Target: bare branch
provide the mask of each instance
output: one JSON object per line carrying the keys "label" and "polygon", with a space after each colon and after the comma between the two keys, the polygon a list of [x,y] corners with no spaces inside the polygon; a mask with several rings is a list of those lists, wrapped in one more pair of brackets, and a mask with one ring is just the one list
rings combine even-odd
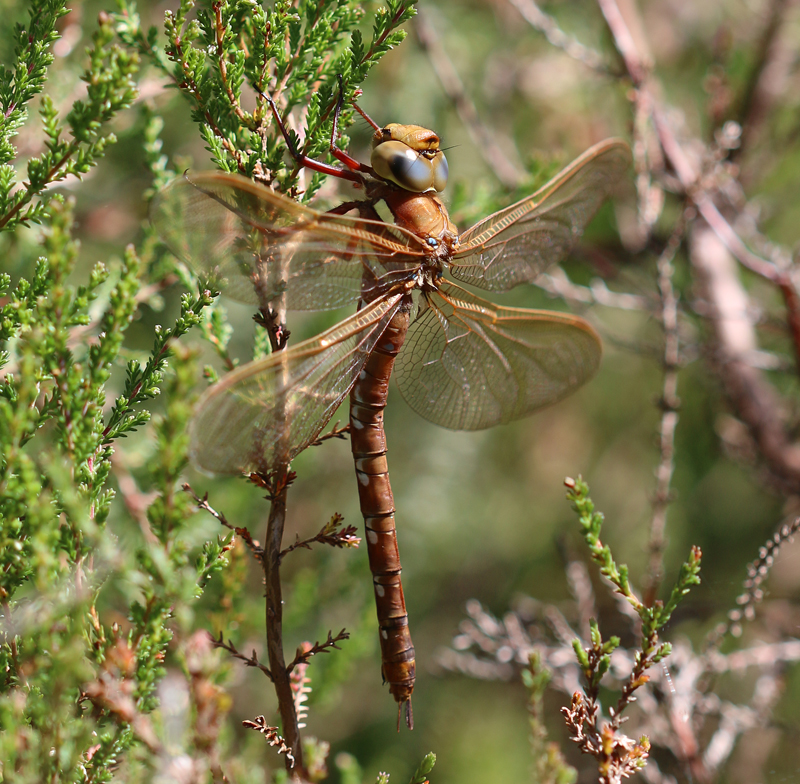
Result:
{"label": "bare branch", "polygon": [[312,656],[322,653],[327,653],[331,648],[340,649],[337,643],[350,638],[350,634],[344,628],[334,637],[329,630],[327,640],[321,643],[318,641],[313,644],[305,643],[297,649],[295,657],[287,667],[287,671],[291,673],[295,668],[308,663]]}
{"label": "bare branch", "polygon": [[717,648],[725,635],[729,633],[738,638],[742,632],[742,620],[750,621],[754,619],[756,605],[764,599],[762,587],[783,545],[793,542],[793,538],[800,528],[800,518],[795,518],[792,522],[783,524],[760,549],[758,557],[747,566],[747,577],[743,584],[745,591],[736,598],[737,609],[729,611],[727,621],[717,626],[709,635],[706,642],[706,651]]}
{"label": "bare branch", "polygon": [[748,317],[748,297],[739,279],[728,250],[709,227],[696,226],[693,231],[690,244],[690,258],[711,311],[711,321],[716,341],[715,352],[712,357],[726,394],[738,415],[747,426],[754,441],[769,470],[772,482],[795,493],[800,487],[800,447],[790,441],[784,419],[783,406],[777,393],[761,372],[744,359],[750,349],[755,348],[755,338],[752,323]]}
{"label": "bare branch", "polygon": [[647,606],[652,606],[663,578],[663,559],[667,510],[670,499],[670,489],[674,466],[674,436],[678,421],[678,409],[680,402],[677,395],[679,361],[678,300],[672,285],[673,266],[672,261],[682,241],[686,227],[685,220],[681,220],[672,235],[658,261],[658,283],[661,296],[661,321],[664,334],[663,381],[660,405],[662,411],[659,432],[659,464],[656,470],[656,488],[652,503],[653,507],[648,546],[649,555],[648,576],[644,599]]}
{"label": "bare branch", "polygon": [[785,87],[794,61],[793,47],[784,42],[781,35],[784,28],[787,11],[791,5],[791,0],[770,0],[766,23],[758,45],[755,61],[738,114],[739,123],[742,128],[740,146],[731,152],[734,160],[740,158],[758,135],[771,107],[775,104]]}
{"label": "bare branch", "polygon": [[258,542],[253,539],[248,529],[242,527],[234,526],[228,522],[224,514],[214,509],[208,502],[208,495],[207,493],[201,498],[196,494],[188,483],[184,483],[181,488],[193,497],[198,508],[206,511],[218,520],[222,525],[241,537],[254,556],[260,560],[263,554],[263,551]]}
{"label": "bare branch", "polygon": [[297,539],[295,543],[282,551],[280,555],[281,559],[289,553],[299,548],[311,549],[311,544],[315,542],[341,548],[357,548],[361,542],[361,538],[357,536],[357,529],[350,525],[340,529],[339,526],[344,519],[340,514],[335,513],[329,522],[313,537],[303,540]]}
{"label": "bare branch", "polygon": [[594,279],[588,287],[579,285],[572,282],[561,268],[555,268],[549,272],[541,275],[535,281],[536,285],[553,295],[567,300],[584,304],[599,304],[604,306],[628,310],[648,311],[654,309],[645,297],[624,292],[616,292],[609,290],[604,281],[598,278]]}
{"label": "bare branch", "polygon": [[333,426],[330,431],[320,435],[317,439],[312,442],[309,446],[319,446],[327,440],[334,438],[344,440],[349,433],[351,427],[349,422],[339,428],[339,422],[337,421]]}
{"label": "bare branch", "polygon": [[212,644],[216,647],[225,650],[235,658],[245,663],[246,666],[256,668],[262,671],[269,679],[274,681],[270,669],[259,661],[255,650],[253,650],[250,656],[240,653],[230,640],[226,643],[224,639],[221,631],[218,639],[211,636]]}

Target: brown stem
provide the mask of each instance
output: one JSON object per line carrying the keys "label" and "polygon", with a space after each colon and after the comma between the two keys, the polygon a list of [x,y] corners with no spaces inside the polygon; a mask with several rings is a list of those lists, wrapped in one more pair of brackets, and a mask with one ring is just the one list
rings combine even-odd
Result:
{"label": "brown stem", "polygon": [[[263,562],[266,588],[266,617],[267,647],[270,670],[279,706],[285,743],[291,748],[295,763],[295,770],[302,773],[303,769],[302,749],[298,723],[293,699],[289,674],[284,657],[282,635],[282,587],[280,577],[280,567],[282,544],[285,522],[288,487],[287,482],[280,482],[281,488],[272,500],[265,538]],[[285,477],[287,469],[285,465],[277,468],[279,481]],[[291,761],[287,756],[286,761],[287,771],[292,771]]]}
{"label": "brown stem", "polygon": [[188,483],[182,484],[182,490],[190,495],[194,500],[198,508],[206,511],[214,517],[222,525],[242,537],[243,540],[253,555],[260,561],[263,553],[261,548],[257,541],[252,538],[248,529],[232,525],[227,519],[225,515],[212,507],[208,502],[208,494],[201,498],[196,494]]}
{"label": "brown stem", "polygon": [[272,675],[269,669],[259,661],[255,649],[250,656],[243,654],[235,647],[231,641],[225,642],[222,632],[220,632],[219,638],[210,637],[211,643],[215,648],[222,649],[226,651],[233,657],[245,663],[246,666],[256,668],[260,670],[272,681]]}
{"label": "brown stem", "polygon": [[[266,530],[262,555],[262,561],[266,590],[266,601],[265,616],[268,658],[272,680],[278,701],[285,744],[291,748],[292,758],[287,755],[285,761],[287,771],[306,778],[303,760],[299,725],[291,685],[290,674],[285,662],[282,634],[282,612],[283,606],[280,567],[282,555],[282,543],[285,525],[288,489],[291,483],[288,463],[281,463],[274,467],[272,474],[272,486],[275,491],[270,494],[271,505]],[[286,333],[285,322],[286,304],[284,295],[270,303],[262,302],[261,314],[272,323],[266,325],[273,352],[283,350],[286,345]]]}
{"label": "brown stem", "polygon": [[691,237],[690,259],[702,287],[703,295],[711,309],[711,322],[716,343],[714,358],[724,390],[738,416],[747,426],[754,442],[769,469],[773,482],[795,494],[800,486],[800,447],[791,440],[786,426],[784,408],[781,398],[762,373],[747,362],[747,353],[755,344],[752,325],[742,315],[747,313],[748,299],[739,279],[731,255],[716,233],[708,225],[701,223],[694,227]]}

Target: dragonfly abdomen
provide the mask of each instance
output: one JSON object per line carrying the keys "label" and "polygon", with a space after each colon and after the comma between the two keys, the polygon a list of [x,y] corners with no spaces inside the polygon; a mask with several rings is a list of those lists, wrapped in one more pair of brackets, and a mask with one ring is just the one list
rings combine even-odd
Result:
{"label": "dragonfly abdomen", "polygon": [[384,332],[351,391],[350,421],[351,425],[351,442],[357,476],[361,510],[365,520],[367,547],[374,588],[379,626],[383,677],[396,701],[401,705],[409,700],[413,689],[415,673],[414,649],[410,635],[401,579],[401,568],[396,534],[394,501],[389,478],[386,443],[383,419],[392,367],[405,339],[409,321],[409,312],[401,311],[395,315]]}

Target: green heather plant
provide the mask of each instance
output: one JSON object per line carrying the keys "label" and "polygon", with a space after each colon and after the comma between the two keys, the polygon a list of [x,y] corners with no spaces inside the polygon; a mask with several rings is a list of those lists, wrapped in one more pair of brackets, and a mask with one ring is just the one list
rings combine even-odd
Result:
{"label": "green heather plant", "polygon": [[[225,359],[230,330],[210,291],[182,295],[179,315],[166,327],[155,326],[148,356],[131,358],[127,336],[138,311],[176,277],[198,290],[188,273],[160,254],[152,238],[86,270],[74,234],[75,197],[52,193],[51,185],[90,174],[116,139],[109,125],[135,103],[141,58],[173,79],[186,96],[215,162],[223,169],[261,176],[287,193],[297,188],[298,172],[289,165],[262,103],[250,114],[239,105],[244,85],[267,90],[289,110],[300,102],[308,105],[306,151],[316,156],[326,149],[336,77],[341,73],[350,96],[372,66],[405,36],[398,28],[414,12],[410,3],[394,2],[376,12],[372,39],[365,43],[361,34],[365,13],[355,2],[279,4],[267,12],[251,2],[214,2],[196,10],[190,1],[165,17],[166,46],[155,30],[141,31],[134,3],[122,3],[116,14],[101,13],[82,61],[85,95],[64,109],[49,87],[61,22],[70,12],[65,2],[37,1],[14,30],[13,57],[0,74],[0,239],[6,271],[2,273],[0,416],[0,599],[1,605],[0,781],[150,781],[188,767],[199,780],[224,781],[217,738],[230,703],[217,684],[225,673],[206,633],[191,634],[193,609],[216,573],[237,569],[233,532],[214,537],[197,549],[185,537],[194,502],[178,483],[187,463],[186,431],[197,370],[196,351],[182,346],[181,338],[195,326]],[[165,664],[184,671],[190,707],[184,720],[191,729],[181,753],[166,744]],[[156,189],[174,176],[160,152],[161,120],[148,106],[140,142]],[[127,469],[126,438],[147,435],[147,492],[113,490],[135,481]],[[323,779],[327,744],[309,742],[305,765],[278,739],[292,777]],[[124,497],[144,536],[130,549],[106,528],[110,512]],[[16,136],[37,126],[33,105],[38,98],[38,124],[45,136],[39,152],[22,159],[14,146]],[[325,528],[324,541],[337,537],[338,519]],[[413,780],[420,783],[434,762],[430,756]],[[292,681],[298,706],[304,692],[302,678]],[[323,180],[316,176],[305,192],[309,198]]]}
{"label": "green heather plant", "polygon": [[584,648],[579,638],[573,641],[573,647],[586,684],[585,693],[575,692],[570,708],[563,708],[569,730],[582,752],[597,758],[601,784],[611,784],[644,768],[650,749],[649,739],[645,736],[635,742],[619,733],[625,709],[636,700],[634,693],[650,680],[646,671],[670,655],[672,648],[669,642],[659,642],[659,633],[666,625],[691,586],[699,584],[701,553],[699,547],[693,547],[688,560],[682,565],[678,579],[666,602],[657,600],[649,607],[632,590],[626,565],[617,565],[608,546],[599,539],[604,517],[594,509],[587,484],[580,478],[566,480],[567,496],[578,513],[583,535],[593,560],[600,566],[600,573],[613,587],[616,593],[629,603],[638,616],[641,624],[640,649],[635,652],[633,666],[623,686],[615,707],[609,709],[610,722],[601,719],[599,700],[601,681],[610,668],[612,654],[620,645],[620,638],[613,636],[604,642],[595,618],[590,621],[590,647]]}

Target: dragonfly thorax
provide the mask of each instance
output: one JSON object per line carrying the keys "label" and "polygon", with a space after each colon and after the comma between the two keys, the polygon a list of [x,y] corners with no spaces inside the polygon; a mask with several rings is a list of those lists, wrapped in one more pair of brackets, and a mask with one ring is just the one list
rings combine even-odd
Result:
{"label": "dragonfly thorax", "polygon": [[447,257],[458,233],[457,229],[451,221],[446,207],[435,193],[410,194],[406,191],[394,188],[381,194],[398,225],[410,231],[426,241],[429,249],[429,255]]}

